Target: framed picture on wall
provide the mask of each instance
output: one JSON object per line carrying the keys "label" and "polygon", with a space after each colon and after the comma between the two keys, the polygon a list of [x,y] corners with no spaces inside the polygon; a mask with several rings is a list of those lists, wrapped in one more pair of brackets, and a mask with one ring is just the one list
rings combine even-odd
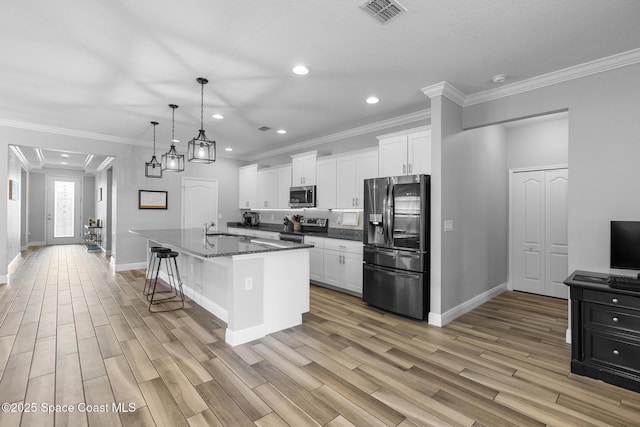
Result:
{"label": "framed picture on wall", "polygon": [[167,209],[167,205],[168,191],[157,191],[139,190],[139,209]]}
{"label": "framed picture on wall", "polygon": [[17,181],[13,180],[9,180],[9,199],[11,200],[15,200],[15,201],[19,200],[19,184]]}

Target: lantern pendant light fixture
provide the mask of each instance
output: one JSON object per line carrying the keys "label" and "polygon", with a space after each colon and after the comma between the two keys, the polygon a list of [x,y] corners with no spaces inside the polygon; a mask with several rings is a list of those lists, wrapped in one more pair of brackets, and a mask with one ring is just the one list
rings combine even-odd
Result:
{"label": "lantern pendant light fixture", "polygon": [[151,178],[162,178],[162,167],[161,163],[157,160],[156,155],[156,151],[155,147],[156,143],[156,127],[159,123],[155,121],[150,122],[153,126],[153,154],[150,162],[145,162],[145,176]]}
{"label": "lantern pendant light fixture", "polygon": [[172,110],[172,136],[170,150],[166,153],[162,155],[162,170],[165,171],[176,172],[180,172],[184,171],[184,155],[181,155],[177,152],[174,144],[180,141],[175,138],[174,132],[175,114],[175,110],[179,107],[174,104],[169,104],[169,106]]}
{"label": "lantern pendant light fixture", "polygon": [[195,80],[201,85],[201,126],[198,135],[188,142],[188,159],[190,162],[211,163],[216,161],[216,142],[208,140],[205,134],[203,122],[203,97],[204,85],[208,83],[208,80],[200,77]]}

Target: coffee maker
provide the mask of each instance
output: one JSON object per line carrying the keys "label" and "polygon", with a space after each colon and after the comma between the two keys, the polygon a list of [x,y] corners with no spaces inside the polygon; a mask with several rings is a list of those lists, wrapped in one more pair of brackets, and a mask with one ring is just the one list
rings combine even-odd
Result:
{"label": "coffee maker", "polygon": [[259,213],[255,212],[249,212],[249,211],[243,213],[243,225],[250,226],[254,226],[259,225]]}

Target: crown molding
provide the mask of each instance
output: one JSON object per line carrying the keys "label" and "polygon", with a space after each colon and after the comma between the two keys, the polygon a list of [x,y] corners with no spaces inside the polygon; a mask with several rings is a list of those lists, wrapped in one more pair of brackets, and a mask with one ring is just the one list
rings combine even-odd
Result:
{"label": "crown molding", "polygon": [[430,98],[437,96],[444,96],[446,97],[460,106],[463,107],[465,102],[466,97],[465,94],[446,81],[438,83],[422,88],[421,90],[424,94]]}
{"label": "crown molding", "polygon": [[545,87],[583,77],[619,68],[638,63],[640,62],[640,48],[617,54],[559,70],[510,84],[502,86],[498,88],[480,92],[467,96],[464,101],[464,107],[486,102],[521,93]]}
{"label": "crown molding", "polygon": [[61,135],[95,140],[134,145],[142,145],[146,146],[139,141],[134,139],[114,136],[70,129],[54,127],[50,126],[32,123],[6,119],[0,119],[0,126],[20,129]]}
{"label": "crown molding", "polygon": [[21,164],[22,167],[29,171],[32,169],[29,164],[20,147],[19,147],[15,145],[9,145],[9,147],[13,152],[16,157]]}
{"label": "crown molding", "polygon": [[254,161],[273,156],[289,153],[300,150],[315,147],[324,144],[386,129],[390,127],[403,125],[430,118],[431,114],[431,109],[424,109],[412,113],[358,127],[305,141],[252,155],[246,159],[249,161]]}

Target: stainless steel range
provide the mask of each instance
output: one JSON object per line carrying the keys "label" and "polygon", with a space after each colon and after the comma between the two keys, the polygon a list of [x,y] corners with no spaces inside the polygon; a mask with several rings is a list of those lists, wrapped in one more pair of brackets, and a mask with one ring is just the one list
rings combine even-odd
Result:
{"label": "stainless steel range", "polygon": [[285,231],[279,233],[279,238],[280,240],[296,242],[303,243],[304,237],[304,233],[317,232],[326,233],[328,229],[328,218],[303,218],[301,222],[301,232]]}

